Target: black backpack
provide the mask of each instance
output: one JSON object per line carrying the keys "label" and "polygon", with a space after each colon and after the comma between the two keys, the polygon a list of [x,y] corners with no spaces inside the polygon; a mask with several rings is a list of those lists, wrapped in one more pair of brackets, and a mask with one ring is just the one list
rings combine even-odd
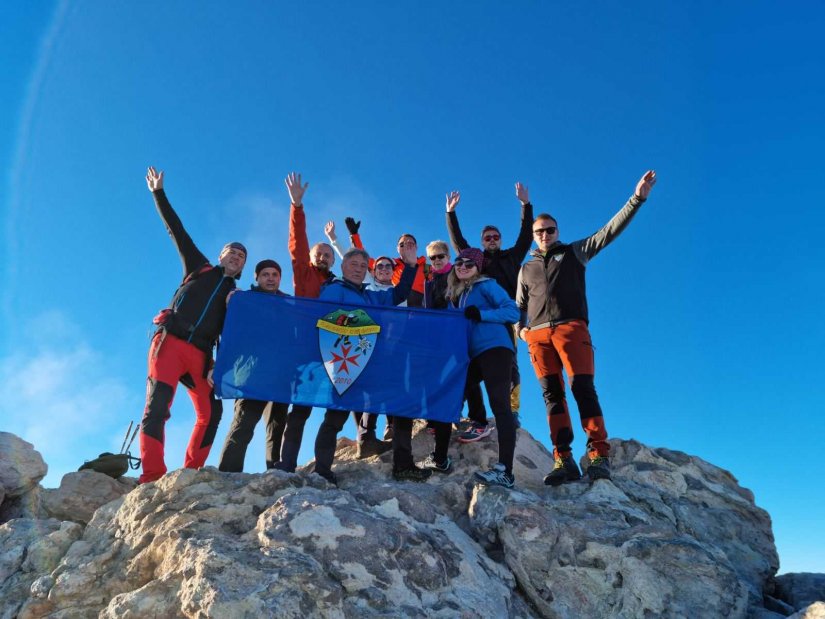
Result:
{"label": "black backpack", "polygon": [[135,427],[130,439],[128,439],[134,423],[130,421],[120,452],[116,454],[109,452],[102,453],[96,458],[90,461],[86,461],[79,467],[78,471],[87,470],[93,470],[107,475],[115,479],[117,479],[127,473],[130,468],[134,470],[139,469],[142,459],[131,456],[129,450],[139,429],[139,425]]}

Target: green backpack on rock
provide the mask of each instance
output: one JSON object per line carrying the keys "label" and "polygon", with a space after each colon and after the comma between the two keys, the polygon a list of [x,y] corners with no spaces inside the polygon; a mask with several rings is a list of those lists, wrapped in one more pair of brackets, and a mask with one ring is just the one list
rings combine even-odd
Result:
{"label": "green backpack on rock", "polygon": [[79,467],[78,471],[87,470],[91,470],[105,474],[115,479],[117,479],[127,473],[130,468],[134,470],[139,469],[141,462],[141,458],[132,457],[129,450],[140,426],[136,426],[129,441],[129,435],[134,423],[130,421],[120,452],[116,454],[109,452],[102,453],[96,458],[90,461],[86,461]]}

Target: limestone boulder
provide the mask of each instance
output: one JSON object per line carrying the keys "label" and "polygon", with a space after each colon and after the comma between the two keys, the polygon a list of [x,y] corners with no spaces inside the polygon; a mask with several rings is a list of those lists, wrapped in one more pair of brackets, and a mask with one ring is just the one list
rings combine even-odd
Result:
{"label": "limestone boulder", "polygon": [[95,511],[101,506],[126,494],[137,486],[137,482],[134,478],[122,477],[118,479],[114,479],[105,474],[89,470],[84,470],[64,475],[58,489],[45,489],[42,493],[42,508],[48,516],[56,519],[76,522],[84,525],[88,523]]}
{"label": "limestone boulder", "polygon": [[35,450],[33,445],[11,433],[5,432],[0,432],[0,484],[4,489],[4,494],[6,499],[20,496],[37,486],[38,482],[47,474],[48,468],[40,453]]}

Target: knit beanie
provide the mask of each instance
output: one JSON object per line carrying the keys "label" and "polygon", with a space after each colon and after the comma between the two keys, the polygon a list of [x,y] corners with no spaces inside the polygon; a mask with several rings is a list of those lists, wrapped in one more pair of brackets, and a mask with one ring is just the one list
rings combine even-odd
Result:
{"label": "knit beanie", "polygon": [[282,270],[279,264],[275,261],[271,259],[266,259],[259,262],[255,267],[255,277],[257,278],[261,270],[268,268],[275,268],[281,275]]}
{"label": "knit beanie", "polygon": [[484,260],[483,252],[479,249],[470,247],[463,250],[457,255],[456,260],[463,259],[470,260],[476,264],[479,272],[482,271]]}
{"label": "knit beanie", "polygon": [[223,247],[221,251],[221,255],[228,251],[230,249],[234,249],[242,251],[245,255],[249,255],[248,254],[247,250],[244,245],[239,242],[230,242]]}

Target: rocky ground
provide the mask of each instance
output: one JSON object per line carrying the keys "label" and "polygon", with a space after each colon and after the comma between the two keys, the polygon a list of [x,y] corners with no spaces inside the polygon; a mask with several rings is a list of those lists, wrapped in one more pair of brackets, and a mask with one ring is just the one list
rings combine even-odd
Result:
{"label": "rocky ground", "polygon": [[[174,471],[155,483],[137,486],[132,478],[113,479],[91,471],[67,474],[57,490],[39,487],[47,467],[30,443],[0,431],[0,618],[165,617],[546,617],[553,618],[604,617],[825,617],[825,574],[788,574],[775,578],[778,562],[769,516],[731,474],[691,455],[629,441],[611,440],[614,480],[546,487],[541,480],[553,463],[549,452],[526,432],[519,430],[513,491],[473,484],[472,472],[496,461],[495,436],[475,444],[451,446],[456,470],[421,484],[391,481],[390,454],[358,462],[351,441],[339,440],[336,489],[312,473],[225,474],[211,468]],[[414,438],[414,451],[422,457],[431,449],[432,438],[422,432]]]}

